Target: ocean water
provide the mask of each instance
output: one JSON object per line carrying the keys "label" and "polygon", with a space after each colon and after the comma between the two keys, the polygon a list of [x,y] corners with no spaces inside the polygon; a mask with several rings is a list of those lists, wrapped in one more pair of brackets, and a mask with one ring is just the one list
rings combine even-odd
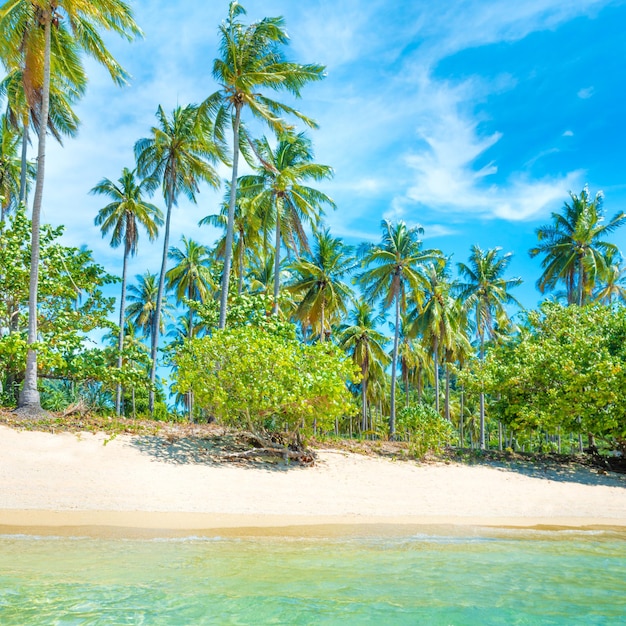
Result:
{"label": "ocean water", "polygon": [[495,531],[474,529],[465,536],[423,535],[401,537],[289,538],[285,537],[153,539],[135,540],[0,535],[0,622],[1,626],[115,624],[177,625],[226,624],[419,624],[447,625],[528,624],[626,624],[626,535],[608,532],[558,531]]}

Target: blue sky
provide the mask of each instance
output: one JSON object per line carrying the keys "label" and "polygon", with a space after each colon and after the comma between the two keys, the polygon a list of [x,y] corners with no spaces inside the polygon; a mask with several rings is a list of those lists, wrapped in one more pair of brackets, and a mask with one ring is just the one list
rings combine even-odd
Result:
{"label": "blue sky", "polygon": [[[528,250],[535,242],[534,230],[587,182],[592,193],[603,189],[607,216],[626,209],[626,131],[625,116],[626,2],[603,0],[450,1],[318,0],[244,0],[250,21],[269,15],[284,15],[291,40],[289,55],[295,61],[326,64],[327,79],[307,87],[297,107],[320,122],[320,129],[311,133],[318,162],[333,166],[336,176],[323,187],[339,207],[325,218],[334,233],[353,243],[378,240],[382,217],[424,226],[427,245],[440,248],[456,262],[466,260],[472,243],[486,249],[497,246],[514,253],[510,272],[526,281],[515,293],[525,306],[534,306],[540,297],[534,286],[539,274],[539,261],[528,258]],[[124,166],[133,166],[133,144],[149,132],[159,103],[168,111],[178,104],[198,103],[217,89],[210,73],[218,42],[217,26],[227,14],[227,1],[137,0],[131,3],[146,38],[133,44],[110,39],[110,47],[134,79],[127,88],[116,88],[102,69],[88,61],[90,82],[87,95],[76,109],[82,122],[79,138],[49,146],[43,220],[66,225],[66,241],[74,245],[87,244],[110,272],[121,273],[121,250],[112,250],[92,222],[104,200],[87,193],[103,176],[116,180]],[[174,213],[171,243],[177,245],[183,233],[210,245],[218,233],[196,222],[219,208],[220,194],[203,188],[197,207],[182,201]],[[130,273],[158,272],[162,243],[150,244],[144,236]],[[613,239],[626,251],[626,230]],[[229,177],[228,168],[220,167],[223,178]]]}

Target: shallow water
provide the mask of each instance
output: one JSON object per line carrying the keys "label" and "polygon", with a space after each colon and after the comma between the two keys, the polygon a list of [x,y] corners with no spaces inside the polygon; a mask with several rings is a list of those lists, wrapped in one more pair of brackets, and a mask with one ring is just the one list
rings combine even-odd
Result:
{"label": "shallow water", "polygon": [[605,532],[474,531],[471,537],[430,536],[309,539],[282,538],[125,540],[15,536],[0,536],[0,622],[3,626],[33,624],[367,624],[626,624],[626,541],[623,535]]}

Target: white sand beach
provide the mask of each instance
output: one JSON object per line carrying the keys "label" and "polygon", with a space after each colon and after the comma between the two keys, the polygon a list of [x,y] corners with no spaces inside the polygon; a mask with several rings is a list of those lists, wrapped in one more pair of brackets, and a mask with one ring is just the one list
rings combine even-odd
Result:
{"label": "white sand beach", "polygon": [[626,475],[602,475],[586,468],[574,469],[511,468],[450,463],[421,464],[330,450],[320,450],[316,466],[267,469],[229,464],[217,464],[185,455],[184,444],[161,437],[122,435],[109,440],[102,434],[48,433],[16,430],[0,425],[0,532],[47,532],[78,528],[149,529],[177,533],[193,531],[206,533],[242,529],[335,528],[352,527],[469,525],[535,527],[609,527],[626,529]]}

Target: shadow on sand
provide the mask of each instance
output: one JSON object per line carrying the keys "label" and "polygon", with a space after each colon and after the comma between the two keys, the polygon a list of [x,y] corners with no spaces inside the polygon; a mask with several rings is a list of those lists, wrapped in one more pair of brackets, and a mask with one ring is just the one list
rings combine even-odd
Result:
{"label": "shadow on sand", "polygon": [[553,481],[626,488],[626,474],[610,471],[597,466],[590,457],[575,457],[554,455],[548,456],[524,457],[520,455],[508,455],[494,452],[482,453],[463,451],[459,451],[450,458],[467,464],[485,466],[518,473],[530,477]]}
{"label": "shadow on sand", "polygon": [[195,464],[217,466],[227,464],[242,467],[275,471],[287,471],[302,467],[296,462],[289,462],[278,456],[256,455],[247,456],[255,450],[249,445],[239,440],[231,434],[226,434],[222,436],[213,435],[209,437],[204,437],[196,435],[185,436],[167,435],[150,435],[133,437],[130,442],[131,446],[161,462],[180,465]]}

